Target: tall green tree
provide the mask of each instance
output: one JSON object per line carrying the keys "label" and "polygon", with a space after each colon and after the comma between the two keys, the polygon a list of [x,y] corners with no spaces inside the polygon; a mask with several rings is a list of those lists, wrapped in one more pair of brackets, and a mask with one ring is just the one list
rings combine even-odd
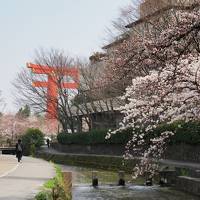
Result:
{"label": "tall green tree", "polygon": [[31,113],[30,106],[28,105],[23,106],[25,107],[20,108],[16,115],[17,116],[23,118],[28,118],[29,117]]}

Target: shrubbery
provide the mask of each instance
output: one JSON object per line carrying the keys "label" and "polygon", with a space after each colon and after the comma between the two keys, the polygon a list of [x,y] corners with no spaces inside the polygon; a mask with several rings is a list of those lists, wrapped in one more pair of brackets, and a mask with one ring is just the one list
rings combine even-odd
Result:
{"label": "shrubbery", "polygon": [[78,144],[87,145],[104,144],[126,144],[131,137],[131,131],[127,131],[123,133],[118,133],[114,135],[108,140],[105,139],[107,132],[107,130],[92,130],[92,131],[85,133],[78,133],[72,134],[60,133],[57,137],[59,143],[64,144]]}
{"label": "shrubbery", "polygon": [[27,155],[34,155],[35,151],[35,148],[38,148],[44,144],[44,137],[43,133],[38,129],[31,128],[27,129],[26,133],[22,136],[22,141],[24,148],[24,154]]}
{"label": "shrubbery", "polygon": [[35,198],[37,200],[50,200],[51,198],[47,191],[43,191],[39,193],[38,193]]}
{"label": "shrubbery", "polygon": [[[125,144],[130,140],[132,135],[132,131],[128,130],[124,132],[113,135],[110,139],[106,140],[105,138],[107,131],[108,130],[95,130],[85,133],[78,133],[72,134],[60,133],[57,137],[59,143],[62,144],[74,144],[85,145],[106,144]],[[172,138],[169,143],[172,144],[178,144],[182,143],[195,145],[196,144],[200,144],[200,122],[197,121],[189,122],[178,121],[171,124],[165,124],[161,125],[154,130],[149,136],[152,138],[157,135],[157,136],[161,134],[162,132],[167,131],[173,131],[175,134]]]}

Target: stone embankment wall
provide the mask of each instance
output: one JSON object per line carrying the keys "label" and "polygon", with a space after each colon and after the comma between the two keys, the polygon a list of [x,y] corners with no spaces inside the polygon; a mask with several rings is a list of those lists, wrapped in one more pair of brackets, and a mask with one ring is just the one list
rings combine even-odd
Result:
{"label": "stone embankment wall", "polygon": [[[109,155],[122,156],[124,153],[125,149],[124,145],[107,145],[103,144],[89,145],[74,145],[76,144],[68,145],[63,145],[56,143],[52,144],[52,145],[56,150],[61,151],[66,153],[83,154],[88,154],[105,155]],[[169,146],[164,157],[166,159],[182,161],[193,162],[200,162],[200,145],[192,145],[181,144],[177,145],[173,145]]]}
{"label": "stone embankment wall", "polygon": [[179,176],[181,177],[177,177],[176,184],[176,189],[179,190],[190,193],[196,195],[200,196],[200,179],[198,178],[189,177],[185,176]]}
{"label": "stone embankment wall", "polygon": [[132,173],[133,168],[139,161],[138,159],[130,160],[123,160],[123,158],[119,156],[112,156],[94,155],[74,154],[57,154],[42,152],[38,152],[36,157],[39,157],[49,161],[52,161],[56,163],[65,165],[78,166],[91,168],[96,169],[102,169],[112,171],[117,171],[122,170],[129,173]]}
{"label": "stone embankment wall", "polygon": [[103,144],[89,145],[78,145],[74,144],[68,145],[62,145],[57,143],[53,143],[52,146],[55,149],[59,151],[61,151],[67,153],[87,154],[107,155],[123,156],[125,149],[124,145],[107,145]]}
{"label": "stone embankment wall", "polygon": [[173,145],[168,148],[164,157],[164,158],[174,160],[190,162],[200,162],[200,145],[194,145],[181,144],[177,145]]}

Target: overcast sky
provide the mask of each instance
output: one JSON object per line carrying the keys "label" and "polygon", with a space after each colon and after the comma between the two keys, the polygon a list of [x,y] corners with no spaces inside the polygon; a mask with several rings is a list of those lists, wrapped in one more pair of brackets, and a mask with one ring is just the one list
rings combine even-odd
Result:
{"label": "overcast sky", "polygon": [[119,16],[119,8],[129,4],[131,0],[0,0],[0,49],[0,89],[2,92],[2,96],[7,104],[6,111],[9,112],[16,110],[13,100],[12,92],[13,88],[11,83],[14,79],[21,68],[25,66],[26,62],[32,61],[34,56],[34,51],[39,48],[43,48],[47,49],[54,48],[63,50],[73,56],[77,56],[88,57],[94,52],[99,50],[103,43],[103,39],[105,38],[105,27],[109,26],[112,20]]}

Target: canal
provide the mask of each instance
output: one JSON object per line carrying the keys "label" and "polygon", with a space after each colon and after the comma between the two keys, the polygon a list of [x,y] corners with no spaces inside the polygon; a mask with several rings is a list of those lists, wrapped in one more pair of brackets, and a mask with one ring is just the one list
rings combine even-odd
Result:
{"label": "canal", "polygon": [[91,185],[91,175],[92,169],[79,167],[74,167],[61,165],[62,170],[67,171],[72,171],[73,175],[73,191],[72,189],[73,200],[199,200],[199,197],[194,196],[168,188],[162,188],[157,185],[151,186],[153,187],[148,187],[144,186],[144,180],[140,179],[133,182],[131,175],[126,175],[126,179],[127,185],[124,187],[119,187],[115,185],[117,185],[118,177],[117,173],[100,170],[98,171],[99,183],[99,187],[94,189]]}

